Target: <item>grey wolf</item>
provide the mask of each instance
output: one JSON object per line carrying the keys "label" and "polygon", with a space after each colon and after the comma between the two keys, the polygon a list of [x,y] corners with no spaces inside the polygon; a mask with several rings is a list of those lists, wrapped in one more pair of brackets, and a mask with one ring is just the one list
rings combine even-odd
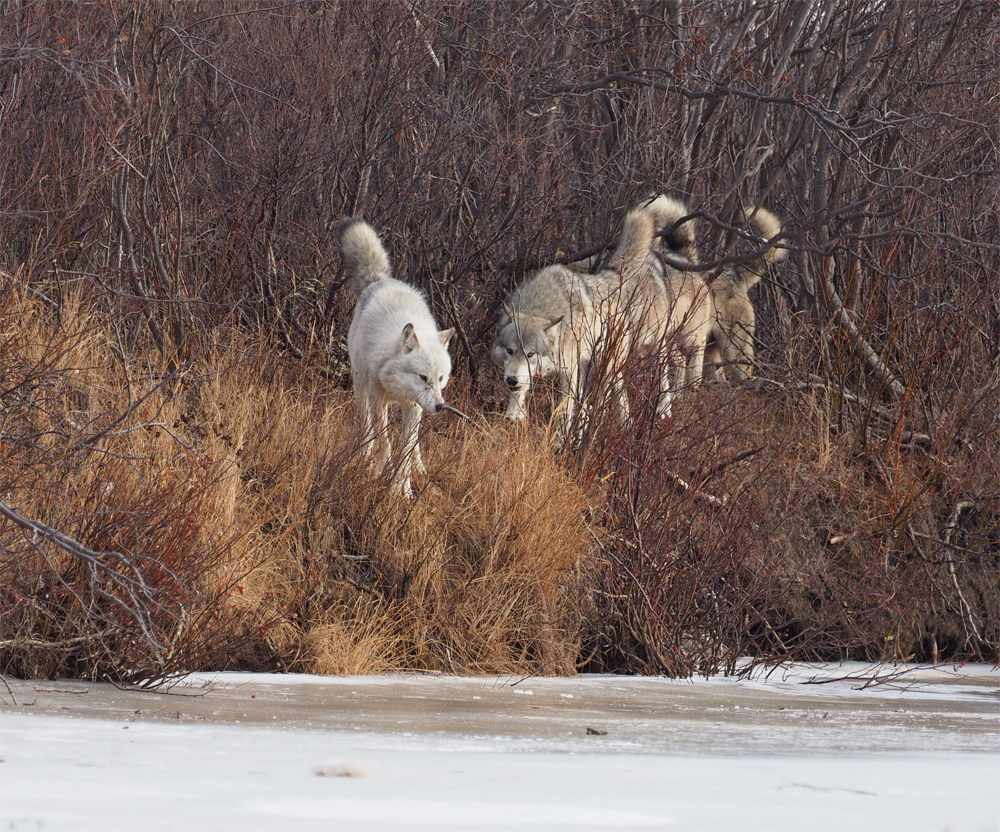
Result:
{"label": "grey wolf", "polygon": [[647,261],[655,239],[648,219],[631,211],[625,221],[614,253],[596,274],[587,274],[564,265],[550,265],[535,272],[506,298],[491,353],[492,360],[502,371],[511,393],[505,415],[509,420],[523,420],[526,415],[526,398],[535,380],[556,377],[562,398],[556,409],[563,428],[568,428],[583,394],[597,350],[602,346],[607,347],[608,373],[612,381],[612,395],[617,402],[621,420],[627,415],[627,403],[618,371],[621,361],[629,351],[628,300],[623,294],[624,281]]}
{"label": "grey wolf", "polygon": [[[749,297],[749,290],[758,283],[767,265],[779,262],[787,256],[787,250],[770,247],[761,256],[748,262],[728,266],[709,284],[714,316],[710,341],[706,354],[706,369],[713,374],[723,373],[731,380],[745,379],[751,374],[755,355],[754,340],[756,325],[755,311]],[[781,232],[782,224],[774,214],[763,208],[749,208],[744,215],[752,234],[768,242]]]}
{"label": "grey wolf", "polygon": [[348,349],[353,378],[354,395],[363,414],[366,455],[370,455],[374,445],[378,445],[378,473],[382,472],[393,452],[388,438],[388,406],[395,403],[402,408],[403,418],[395,480],[404,495],[412,497],[411,476],[414,467],[420,473],[425,472],[418,441],[418,430],[423,413],[436,414],[444,408],[443,391],[450,377],[451,363],[447,345],[455,330],[439,330],[424,298],[413,286],[393,278],[388,254],[373,226],[358,218],[349,218],[342,221],[338,229],[339,245],[351,290],[358,298],[348,336]]}

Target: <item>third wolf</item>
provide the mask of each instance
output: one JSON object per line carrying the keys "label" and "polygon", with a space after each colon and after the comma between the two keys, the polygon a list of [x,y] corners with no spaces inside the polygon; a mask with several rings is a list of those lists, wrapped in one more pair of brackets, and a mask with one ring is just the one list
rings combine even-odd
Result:
{"label": "third wolf", "polygon": [[[759,282],[767,265],[779,262],[787,256],[787,250],[771,246],[764,253],[748,262],[728,266],[710,283],[710,292],[714,310],[711,338],[706,354],[706,368],[713,373],[723,372],[732,380],[747,378],[752,371],[755,354],[754,343],[756,324],[756,314],[749,297],[749,290]],[[751,233],[769,242],[782,231],[782,223],[772,212],[760,207],[746,209],[745,217]]]}
{"label": "third wolf", "polygon": [[[672,397],[677,390],[700,381],[706,346],[712,326],[712,306],[709,290],[701,274],[686,267],[698,264],[694,219],[684,219],[690,212],[684,203],[662,193],[639,204],[629,214],[643,239],[649,239],[650,251],[642,266],[632,271],[626,279],[625,290],[629,297],[634,350],[642,350],[657,357],[659,380],[658,415],[669,415]],[[664,249],[670,255],[669,260],[661,256]]]}

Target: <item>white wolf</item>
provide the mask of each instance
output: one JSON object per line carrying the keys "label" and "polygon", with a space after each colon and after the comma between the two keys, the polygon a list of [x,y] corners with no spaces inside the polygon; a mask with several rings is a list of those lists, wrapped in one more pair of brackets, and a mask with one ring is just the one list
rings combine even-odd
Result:
{"label": "white wolf", "polygon": [[421,473],[425,471],[418,443],[418,430],[423,412],[438,413],[444,408],[443,391],[449,379],[452,364],[446,347],[455,330],[439,330],[423,296],[413,286],[392,278],[389,257],[376,232],[367,222],[356,218],[342,220],[338,230],[339,245],[351,289],[358,298],[348,336],[348,348],[353,377],[354,393],[364,418],[366,454],[370,454],[374,444],[379,445],[378,472],[382,472],[392,453],[387,434],[389,404],[396,403],[403,409],[403,419],[396,470],[396,483],[407,497],[412,497],[411,474],[414,467]]}
{"label": "white wolf", "polygon": [[[778,263],[787,256],[787,250],[772,247],[759,257],[749,262],[728,266],[712,281],[710,286],[714,315],[711,338],[706,354],[706,369],[714,374],[724,372],[731,380],[746,379],[752,371],[754,356],[754,339],[756,324],[755,310],[749,298],[749,290],[758,283],[767,264]],[[774,214],[764,208],[756,207],[745,210],[745,217],[752,233],[768,242],[781,232],[782,224]]]}
{"label": "white wolf", "polygon": [[[647,330],[649,319],[644,307],[649,302],[644,280],[638,280],[638,273],[653,270],[650,259],[657,233],[684,215],[683,205],[676,203],[677,212],[671,219],[642,205],[628,213],[614,251],[597,274],[587,274],[566,266],[551,265],[536,272],[506,298],[492,350],[492,360],[502,371],[511,393],[506,413],[507,419],[520,420],[526,416],[526,398],[535,378],[557,377],[562,398],[558,408],[563,428],[568,427],[586,385],[596,351],[603,346],[612,399],[616,405],[620,422],[628,415],[628,404],[621,382],[621,365],[633,347],[655,340]],[[673,239],[685,239],[680,248],[686,250],[687,242],[682,226]]]}

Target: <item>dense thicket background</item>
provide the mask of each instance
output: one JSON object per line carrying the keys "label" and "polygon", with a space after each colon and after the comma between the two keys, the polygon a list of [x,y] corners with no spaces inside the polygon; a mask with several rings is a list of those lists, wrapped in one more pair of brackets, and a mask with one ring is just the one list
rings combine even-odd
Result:
{"label": "dense thicket background", "polygon": [[[571,672],[577,668],[678,673],[729,667],[736,658],[998,659],[1000,547],[1000,8],[996,2],[547,2],[55,3],[0,3],[0,501],[0,671],[24,674],[108,674],[142,681],[194,667],[298,668],[346,673],[405,667],[461,672]],[[486,358],[496,311],[506,292],[534,266],[602,251],[631,203],[658,190],[684,198],[696,213],[704,274],[754,247],[733,228],[741,207],[760,203],[781,214],[790,257],[756,289],[759,366],[754,380],[684,392],[671,419],[658,424],[641,402],[647,368],[634,366],[635,427],[623,433],[595,423],[577,449],[553,454],[541,405],[532,431],[511,431],[499,422],[500,385]],[[414,505],[402,505],[364,471],[344,360],[351,301],[342,288],[334,229],[342,216],[362,214],[383,233],[398,274],[426,291],[439,322],[459,328],[450,397],[474,417],[468,426],[439,420],[427,427],[431,474]]]}

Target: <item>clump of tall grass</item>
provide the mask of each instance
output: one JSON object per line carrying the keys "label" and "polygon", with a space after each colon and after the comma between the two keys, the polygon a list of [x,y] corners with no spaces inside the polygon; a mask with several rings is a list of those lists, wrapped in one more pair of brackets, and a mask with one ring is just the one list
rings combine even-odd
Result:
{"label": "clump of tall grass", "polygon": [[[5,363],[3,500],[19,512],[98,554],[96,571],[71,552],[9,523],[3,524],[2,670],[23,675],[106,676],[141,681],[198,668],[308,669],[325,673],[411,668],[475,672],[573,672],[579,651],[587,594],[582,580],[595,546],[587,521],[587,496],[553,458],[546,444],[526,435],[512,442],[487,427],[438,423],[426,452],[429,474],[412,504],[373,477],[361,449],[359,427],[350,397],[275,357],[251,339],[227,332],[172,371],[155,351],[137,344],[127,347],[96,308],[72,297],[55,311],[22,296],[4,300]],[[123,590],[119,577],[131,570],[142,578],[139,593]]]}

